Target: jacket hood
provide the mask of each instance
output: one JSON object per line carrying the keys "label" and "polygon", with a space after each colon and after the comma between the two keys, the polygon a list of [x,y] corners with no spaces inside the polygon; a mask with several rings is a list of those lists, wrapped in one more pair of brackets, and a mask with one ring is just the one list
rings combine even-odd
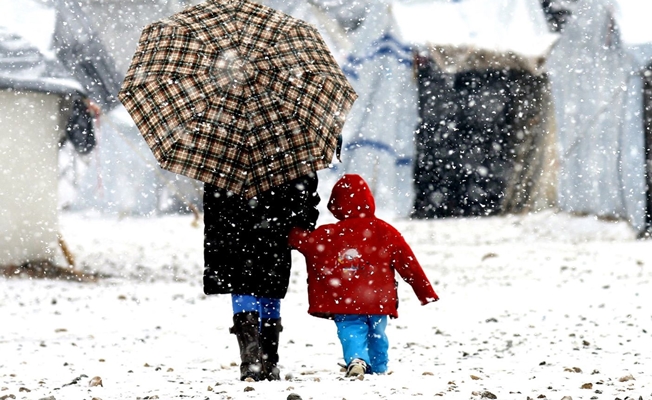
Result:
{"label": "jacket hood", "polygon": [[368,185],[360,175],[354,174],[345,174],[334,186],[328,204],[328,208],[338,221],[350,218],[356,218],[373,217],[375,213],[375,200]]}

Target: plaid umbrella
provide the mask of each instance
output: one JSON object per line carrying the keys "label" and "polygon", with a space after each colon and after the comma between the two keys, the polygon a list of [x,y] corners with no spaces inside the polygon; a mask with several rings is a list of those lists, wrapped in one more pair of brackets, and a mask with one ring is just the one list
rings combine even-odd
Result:
{"label": "plaid umbrella", "polygon": [[285,182],[329,166],[347,114],[357,97],[317,30],[307,23],[270,8],[244,0],[209,0],[145,27],[120,92],[119,96],[162,168],[206,182],[246,197],[252,197]]}

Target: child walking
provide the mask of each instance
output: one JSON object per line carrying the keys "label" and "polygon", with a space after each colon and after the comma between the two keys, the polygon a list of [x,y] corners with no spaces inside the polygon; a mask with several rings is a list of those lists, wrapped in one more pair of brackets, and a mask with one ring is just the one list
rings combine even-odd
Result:
{"label": "child walking", "polygon": [[290,232],[289,245],[305,255],[308,272],[309,313],[315,317],[334,319],[347,368],[346,376],[351,377],[369,373],[385,373],[387,369],[389,344],[385,331],[388,316],[396,318],[398,304],[396,272],[410,285],[423,305],[439,299],[411,249],[399,232],[392,226],[375,216],[375,201],[368,185],[360,175],[346,174],[335,184],[327,207],[339,221],[333,224],[323,225],[311,232],[297,227]]}

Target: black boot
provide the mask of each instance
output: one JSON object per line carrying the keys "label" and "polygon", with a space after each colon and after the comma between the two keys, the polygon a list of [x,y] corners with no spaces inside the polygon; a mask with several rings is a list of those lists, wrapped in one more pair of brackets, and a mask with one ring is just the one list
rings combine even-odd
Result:
{"label": "black boot", "polygon": [[261,335],[260,339],[262,354],[264,377],[269,380],[280,380],[280,371],[277,365],[279,358],[278,353],[279,339],[279,335],[283,328],[281,324],[281,319],[262,318]]}
{"label": "black boot", "polygon": [[233,315],[234,326],[230,328],[230,332],[236,335],[240,351],[241,362],[240,366],[241,380],[248,380],[259,381],[265,378],[263,372],[259,327],[259,313],[255,312],[244,312]]}

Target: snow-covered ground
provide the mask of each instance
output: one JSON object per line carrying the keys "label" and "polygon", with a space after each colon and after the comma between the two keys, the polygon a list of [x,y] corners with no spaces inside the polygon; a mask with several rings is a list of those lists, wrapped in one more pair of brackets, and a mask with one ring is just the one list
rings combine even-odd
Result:
{"label": "snow-covered ground", "polygon": [[[389,321],[390,374],[357,380],[343,379],[340,369],[341,353],[332,322],[307,315],[304,263],[297,253],[290,292],[283,304],[283,324],[280,353],[283,382],[240,383],[236,338],[227,332],[232,320],[228,296],[203,296],[201,286],[202,260],[202,224],[193,226],[193,216],[112,219],[90,214],[62,214],[60,227],[80,269],[105,276],[94,283],[0,278],[0,399],[58,400],[125,399],[287,399],[293,392],[303,399],[396,399],[419,398],[477,399],[486,398],[511,399],[599,399],[652,398],[652,242],[635,240],[635,234],[625,223],[600,221],[592,217],[574,217],[549,211],[533,215],[433,221],[392,221],[413,247],[442,300],[422,308],[406,283],[400,284],[400,318]],[[94,377],[100,377],[102,386],[90,386]]]}

